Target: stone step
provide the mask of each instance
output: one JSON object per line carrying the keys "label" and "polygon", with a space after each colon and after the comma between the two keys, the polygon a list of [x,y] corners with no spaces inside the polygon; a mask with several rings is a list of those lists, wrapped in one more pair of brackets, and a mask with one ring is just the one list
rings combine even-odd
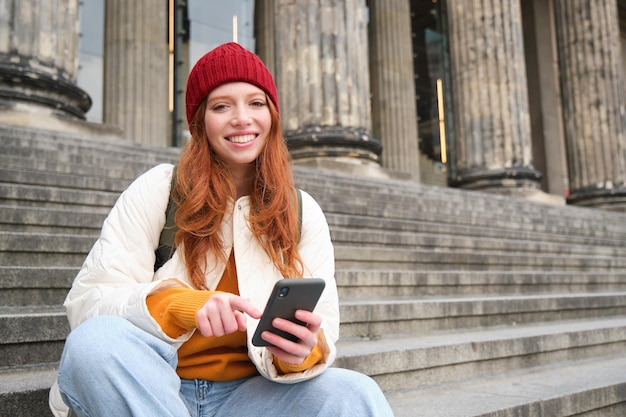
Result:
{"label": "stone step", "polygon": [[384,391],[410,390],[486,376],[491,374],[549,365],[564,360],[576,361],[624,352],[626,348],[626,316],[618,317],[533,324],[476,330],[423,335],[411,334],[395,337],[385,337],[378,340],[365,339],[361,340],[341,339],[338,344],[338,357],[334,365],[363,372],[373,377]]}
{"label": "stone step", "polygon": [[414,417],[418,416],[441,417],[503,417],[526,416],[549,417],[586,416],[621,417],[626,414],[626,354],[619,354],[582,361],[565,361],[526,370],[506,373],[497,373],[488,377],[477,378],[455,383],[432,386],[420,389],[386,393],[395,417]]}
{"label": "stone step", "polygon": [[55,208],[23,207],[4,205],[0,203],[0,230],[26,233],[39,234],[45,233],[47,234],[98,235],[105,217],[105,214],[90,211],[84,211]]}
{"label": "stone step", "polygon": [[0,310],[0,369],[43,363],[52,363],[59,360],[65,339],[69,331],[69,326],[63,306],[12,307],[2,306]]}
{"label": "stone step", "polygon": [[69,162],[51,158],[46,151],[40,151],[43,155],[39,157],[22,157],[5,155],[0,155],[0,166],[4,169],[12,169],[26,171],[46,172],[56,174],[92,176],[110,179],[117,179],[129,182],[142,172],[147,170],[160,163],[170,161],[158,161],[154,163],[146,162],[130,162],[117,160],[106,158],[100,158],[100,160],[93,161],[93,165],[87,165],[83,163]]}
{"label": "stone step", "polygon": [[415,334],[427,334],[444,331],[461,331],[474,328],[491,328],[501,326],[508,326],[512,327],[535,323],[545,323],[563,320],[573,320],[626,315],[626,292],[522,295],[462,296],[405,298],[342,299],[340,303],[341,323],[341,336],[345,338],[367,338],[374,339],[390,335]]}
{"label": "stone step", "polygon": [[23,208],[30,207],[87,210],[100,213],[106,215],[110,210],[119,196],[119,192],[75,189],[75,188],[52,187],[37,185],[13,184],[0,182],[0,201],[2,205]]}
{"label": "stone step", "polygon": [[57,138],[26,140],[19,138],[3,138],[4,148],[3,154],[8,157],[21,159],[48,160],[55,160],[69,164],[88,165],[98,165],[103,162],[142,164],[157,163],[162,160],[176,160],[180,152],[180,148],[156,147],[134,144],[124,141],[117,141],[113,143],[86,141],[69,143]]}
{"label": "stone step", "polygon": [[413,270],[338,269],[336,273],[336,279],[341,299],[359,298],[368,299],[391,297],[416,297],[475,295],[506,295],[529,294],[570,293],[614,291],[626,291],[626,269],[609,271],[503,271],[435,270],[431,271]]}
{"label": "stone step", "polygon": [[550,271],[554,270],[571,271],[605,271],[626,269],[626,259],[604,256],[593,256],[532,253],[512,253],[506,250],[498,251],[484,251],[460,249],[451,250],[446,248],[433,252],[432,250],[407,248],[403,250],[381,246],[380,247],[357,245],[335,245],[336,269],[345,269],[408,270],[451,270],[520,271]]}
{"label": "stone step", "polygon": [[0,306],[28,306],[41,305],[45,306],[62,304],[65,298],[74,278],[78,272],[79,267],[54,267],[0,266]]}
{"label": "stone step", "polygon": [[2,174],[1,180],[6,183],[65,188],[98,191],[116,191],[118,194],[127,187],[130,182],[129,180],[112,179],[100,177],[39,171],[36,170],[30,171],[8,168],[2,168],[1,172]]}
{"label": "stone step", "polygon": [[56,378],[57,370],[56,364],[43,364],[35,366],[30,366],[21,368],[0,370],[0,416],[5,417],[42,417],[52,416],[48,404],[48,397],[49,389]]}
{"label": "stone step", "polygon": [[355,228],[337,227],[331,224],[331,238],[336,245],[343,244],[358,244],[364,246],[382,246],[401,249],[408,248],[421,248],[433,250],[450,249],[485,251],[507,251],[516,253],[523,252],[541,253],[545,254],[554,253],[565,255],[594,255],[616,257],[626,256],[626,248],[617,246],[606,246],[583,244],[584,238],[577,241],[582,243],[545,241],[536,239],[522,240],[515,231],[503,231],[496,237],[481,236],[480,240],[475,237],[481,230],[474,230],[474,235],[464,235],[455,233],[458,229],[454,226],[440,226],[438,234],[424,231],[401,231],[385,229]]}
{"label": "stone step", "polygon": [[178,153],[178,149],[167,147],[160,147],[133,143],[116,137],[99,134],[93,136],[78,133],[36,129],[11,125],[0,125],[0,138],[5,146],[10,147],[30,149],[41,149],[53,152],[58,152],[59,157],[70,155],[86,156],[92,154],[99,156],[108,154],[131,161],[139,162],[144,161],[152,161],[169,157]]}
{"label": "stone step", "polygon": [[[84,257],[91,248],[98,234],[86,235],[61,234],[53,233],[34,233],[8,232],[0,231],[0,252],[12,253],[33,252],[49,253],[68,254],[78,254]],[[8,264],[3,262],[2,265],[20,265],[18,264]]]}
{"label": "stone step", "polygon": [[433,219],[429,221],[343,214],[343,213],[326,212],[326,218],[332,229],[339,230],[345,229],[352,230],[370,229],[402,234],[407,232],[468,237],[478,240],[475,236],[479,235],[481,239],[486,238],[530,240],[537,242],[553,242],[591,246],[604,246],[624,250],[623,239],[617,239],[613,237],[595,237],[581,233],[577,235],[566,231],[554,231],[541,230],[536,227],[532,231],[530,227],[511,227],[507,228],[497,227],[487,223],[482,224],[444,223]]}
{"label": "stone step", "polygon": [[0,231],[0,265],[11,266],[52,266],[57,267],[80,266],[83,262],[86,255],[93,245],[97,236],[54,234],[38,234]]}

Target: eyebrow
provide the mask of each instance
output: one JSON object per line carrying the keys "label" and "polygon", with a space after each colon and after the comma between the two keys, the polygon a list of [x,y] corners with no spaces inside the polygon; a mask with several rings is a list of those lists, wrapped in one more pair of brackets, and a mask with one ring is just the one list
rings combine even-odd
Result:
{"label": "eyebrow", "polygon": [[[216,96],[207,99],[209,103],[215,101],[231,99],[232,98],[232,94],[224,94]],[[257,92],[246,95],[245,98],[248,99],[257,98],[261,98],[266,99],[266,93],[262,92]]]}

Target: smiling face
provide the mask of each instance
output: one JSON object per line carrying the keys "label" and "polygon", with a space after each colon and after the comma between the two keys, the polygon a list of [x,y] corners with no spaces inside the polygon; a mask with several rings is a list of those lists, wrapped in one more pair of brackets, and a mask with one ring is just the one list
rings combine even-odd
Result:
{"label": "smiling face", "polygon": [[218,157],[231,172],[239,178],[243,178],[255,170],[254,162],[260,154],[268,138],[272,122],[265,92],[259,88],[251,84],[243,82],[234,82],[221,85],[216,88],[209,94],[204,118],[206,134],[210,146]]}

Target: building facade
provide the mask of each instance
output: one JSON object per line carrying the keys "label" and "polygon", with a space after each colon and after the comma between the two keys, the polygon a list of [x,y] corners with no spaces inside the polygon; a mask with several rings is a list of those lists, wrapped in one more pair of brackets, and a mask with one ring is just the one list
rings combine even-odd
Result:
{"label": "building facade", "polygon": [[[275,76],[279,92],[283,128],[295,163],[456,187],[521,196],[541,195],[573,204],[626,212],[626,91],[625,86],[626,0],[243,0],[228,2],[189,0],[82,0],[0,0],[0,122],[39,125],[44,115],[76,123],[87,118],[86,126],[116,130],[127,140],[161,146],[181,145],[187,136],[183,102],[186,75],[197,58],[216,45],[232,39],[257,52]],[[100,42],[91,52],[83,43],[91,35]],[[97,116],[90,116],[89,108],[97,110]]]}

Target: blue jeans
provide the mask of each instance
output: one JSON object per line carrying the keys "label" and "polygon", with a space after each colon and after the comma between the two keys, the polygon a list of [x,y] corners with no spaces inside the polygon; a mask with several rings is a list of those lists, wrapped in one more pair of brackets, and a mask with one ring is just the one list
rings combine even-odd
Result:
{"label": "blue jeans", "polygon": [[202,380],[181,380],[176,373],[177,351],[167,343],[141,330],[126,320],[116,317],[103,316],[91,318],[71,332],[67,339],[59,368],[59,386],[64,400],[77,416],[86,416],[209,417],[283,416],[392,417],[392,412],[381,390],[371,378],[350,370],[330,368],[318,377],[295,384],[280,384],[258,376],[227,382],[214,382]]}

